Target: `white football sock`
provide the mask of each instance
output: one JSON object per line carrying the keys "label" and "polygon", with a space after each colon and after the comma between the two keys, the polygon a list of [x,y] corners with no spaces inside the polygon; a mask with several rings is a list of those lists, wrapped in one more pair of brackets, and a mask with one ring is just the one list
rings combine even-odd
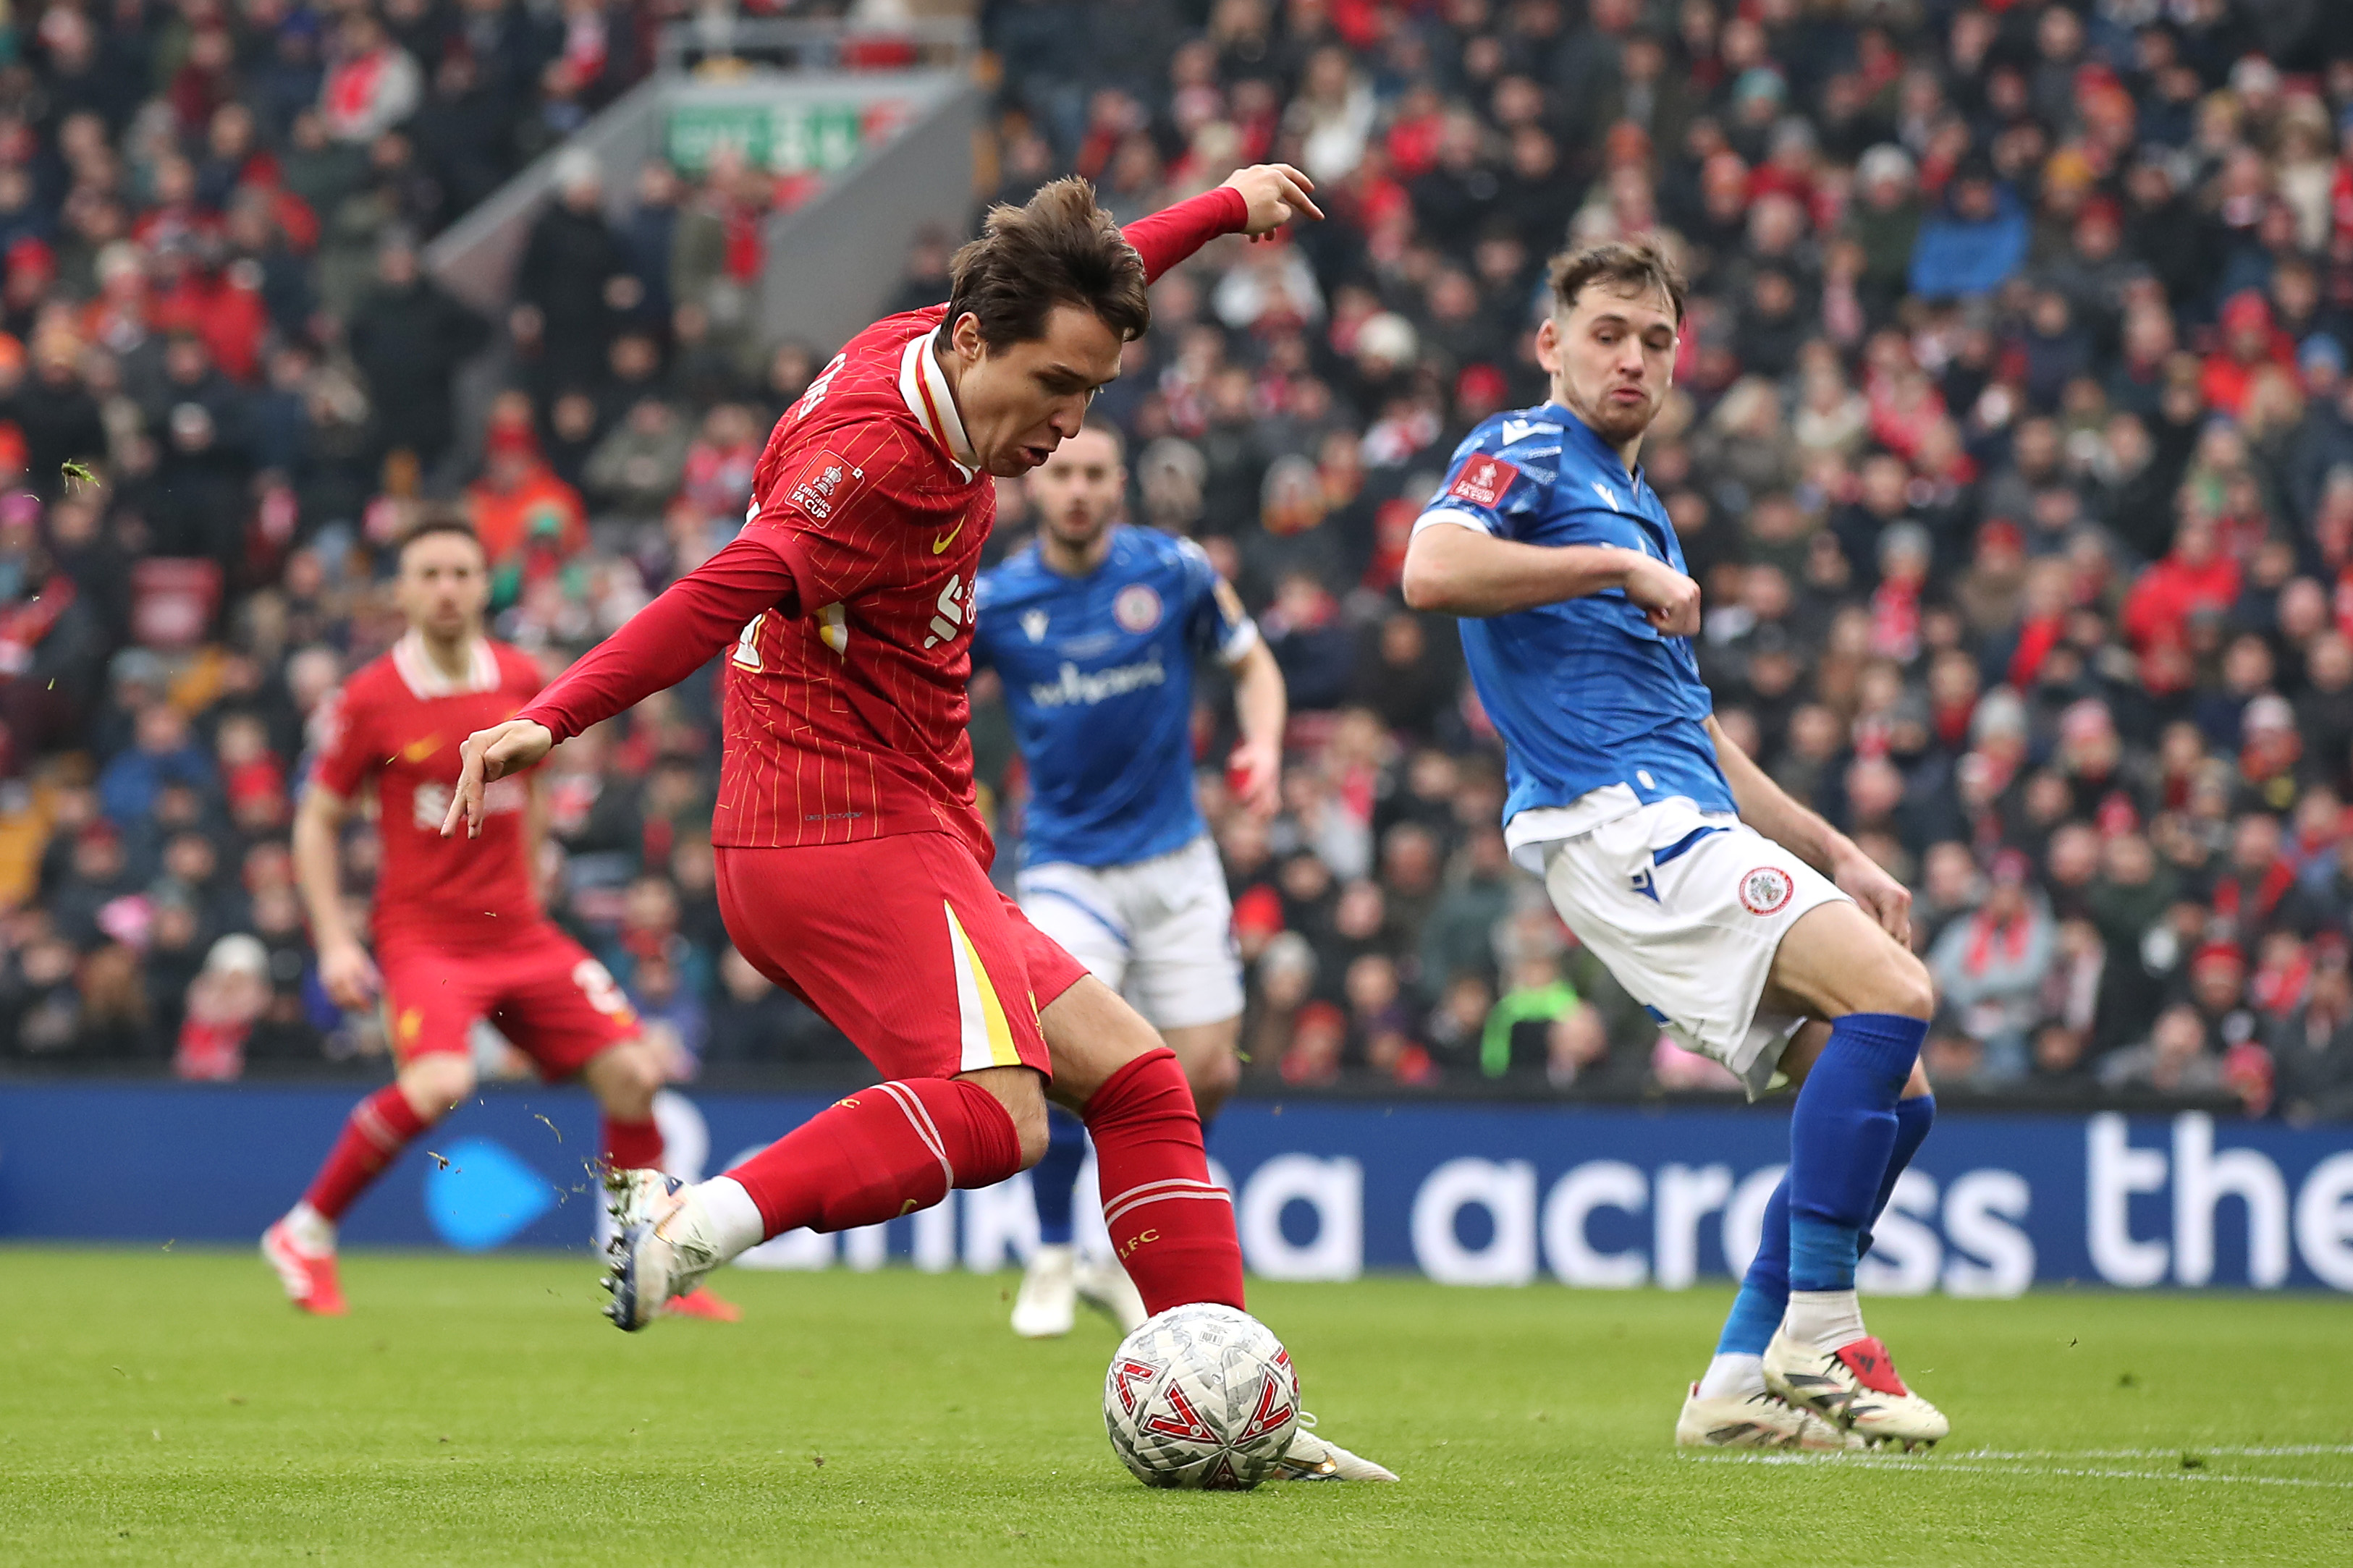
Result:
{"label": "white football sock", "polygon": [[1764,1391],[1766,1387],[1761,1355],[1732,1352],[1715,1354],[1698,1385],[1698,1394],[1702,1398],[1746,1397]]}
{"label": "white football sock", "polygon": [[1792,1342],[1828,1353],[1867,1336],[1854,1289],[1829,1291],[1791,1291],[1783,1331]]}
{"label": "white football sock", "polygon": [[694,1227],[697,1239],[724,1263],[767,1238],[765,1218],[745,1188],[732,1179],[722,1175],[691,1188],[680,1218]]}
{"label": "white football sock", "polygon": [[298,1247],[306,1252],[322,1253],[332,1250],[336,1237],[336,1226],[305,1200],[288,1213],[284,1219],[288,1233]]}

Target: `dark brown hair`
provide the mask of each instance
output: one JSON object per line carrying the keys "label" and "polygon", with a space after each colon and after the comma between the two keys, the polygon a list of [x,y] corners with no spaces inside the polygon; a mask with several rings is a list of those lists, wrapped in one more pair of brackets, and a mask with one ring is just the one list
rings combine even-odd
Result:
{"label": "dark brown hair", "polygon": [[980,237],[959,247],[950,263],[951,294],[943,325],[950,330],[964,314],[975,315],[982,339],[992,350],[1044,336],[1046,320],[1056,306],[1070,304],[1090,310],[1126,342],[1142,336],[1150,324],[1145,264],[1083,178],[1067,177],[1046,184],[1023,207],[1000,205],[988,211]]}
{"label": "dark brown hair", "polygon": [[460,537],[475,544],[478,550],[484,550],[477,531],[462,513],[451,509],[435,509],[428,510],[400,537],[395,561],[404,559],[408,547],[423,538],[444,534]]}
{"label": "dark brown hair", "polygon": [[1687,284],[1679,268],[1655,238],[1646,236],[1633,240],[1611,241],[1556,256],[1549,264],[1548,278],[1558,309],[1572,310],[1584,288],[1597,281],[1616,291],[1637,297],[1656,291],[1668,297],[1678,327],[1683,321]]}

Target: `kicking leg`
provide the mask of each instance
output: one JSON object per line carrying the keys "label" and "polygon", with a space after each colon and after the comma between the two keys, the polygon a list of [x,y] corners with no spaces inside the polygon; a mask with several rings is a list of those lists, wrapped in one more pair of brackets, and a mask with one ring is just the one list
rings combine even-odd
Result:
{"label": "kicking leg", "polygon": [[1813,1060],[1793,1064],[1803,1073],[1792,1115],[1789,1175],[1789,1294],[1787,1316],[1763,1358],[1772,1390],[1873,1439],[1908,1447],[1939,1440],[1948,1428],[1943,1415],[1904,1386],[1883,1345],[1863,1329],[1853,1274],[1883,1188],[1889,1192],[1900,1122],[1897,1108],[1913,1080],[1934,999],[1924,967],[1851,903],[1823,904],[1799,919],[1780,944],[1767,989],[1769,1008],[1833,1021]]}
{"label": "kicking leg", "polygon": [[336,1279],[335,1228],[349,1207],[412,1141],[472,1091],[474,1078],[470,1057],[456,1051],[435,1051],[410,1058],[393,1082],[355,1105],[336,1142],[300,1203],[265,1232],[260,1247],[295,1305],[317,1315],[342,1315],[348,1310]]}

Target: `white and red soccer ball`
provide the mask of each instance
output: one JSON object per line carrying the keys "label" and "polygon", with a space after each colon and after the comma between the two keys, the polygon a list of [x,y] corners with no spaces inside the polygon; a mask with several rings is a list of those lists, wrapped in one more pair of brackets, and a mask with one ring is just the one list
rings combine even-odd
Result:
{"label": "white and red soccer ball", "polygon": [[1104,1397],[1105,1423],[1113,1447],[1132,1473],[1150,1487],[1247,1491],[1267,1478],[1289,1448],[1297,1427],[1300,1403],[1297,1379],[1287,1352],[1270,1330],[1245,1312],[1217,1303],[1181,1305],[1147,1320],[1122,1342],[1107,1372]]}

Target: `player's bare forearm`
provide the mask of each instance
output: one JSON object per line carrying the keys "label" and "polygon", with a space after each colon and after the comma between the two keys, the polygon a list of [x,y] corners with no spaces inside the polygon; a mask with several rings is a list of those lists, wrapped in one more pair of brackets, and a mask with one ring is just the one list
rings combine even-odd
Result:
{"label": "player's bare forearm", "polygon": [[1410,542],[1401,585],[1409,606],[1475,618],[1508,614],[1623,587],[1646,557],[1632,550],[1605,545],[1543,546],[1496,538],[1473,528],[1444,524],[1423,528]]}
{"label": "player's bare forearm", "polygon": [[1711,714],[1705,723],[1742,820],[1826,875],[1897,942],[1909,946],[1911,892],[1819,815],[1793,799],[1727,736]]}
{"label": "player's bare forearm", "polygon": [[1855,852],[1852,843],[1818,814],[1799,803],[1768,776],[1723,730],[1712,715],[1704,721],[1742,820],[1763,836],[1777,842],[1826,875],[1836,877],[1840,855]]}
{"label": "player's bare forearm", "polygon": [[343,798],[315,780],[305,792],[292,827],[291,852],[297,884],[310,920],[314,944],[322,949],[348,944],[355,941],[343,910],[339,858],[339,832],[348,806]]}
{"label": "player's bare forearm", "polygon": [[1246,805],[1269,816],[1279,801],[1282,740],[1287,720],[1287,691],[1281,669],[1264,639],[1255,640],[1234,668],[1236,716],[1241,738],[1240,759],[1245,764]]}

